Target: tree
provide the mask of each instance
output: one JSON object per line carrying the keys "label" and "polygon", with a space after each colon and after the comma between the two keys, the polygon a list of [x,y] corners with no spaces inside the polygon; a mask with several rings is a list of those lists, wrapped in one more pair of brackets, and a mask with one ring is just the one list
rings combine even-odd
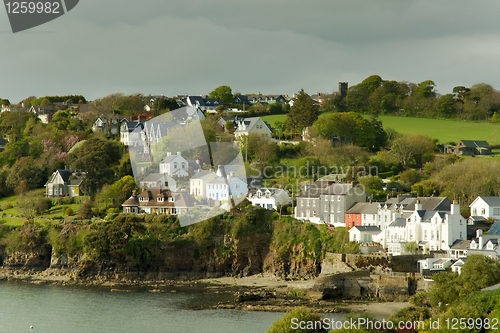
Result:
{"label": "tree", "polygon": [[436,101],[435,106],[436,111],[441,115],[445,117],[451,117],[455,114],[456,110],[455,106],[456,102],[452,94],[446,94],[444,95],[443,95]]}
{"label": "tree", "polygon": [[223,85],[216,88],[209,94],[209,98],[214,99],[219,99],[225,104],[229,104],[233,103],[234,100],[231,88],[229,86]]}
{"label": "tree", "polygon": [[107,129],[108,133],[107,134],[109,137],[111,134],[111,130],[112,126],[110,125],[115,114],[115,106],[116,101],[123,97],[123,94],[119,93],[115,93],[107,96],[103,98],[95,100],[90,103],[90,110],[94,113],[96,117],[101,117],[105,118],[108,124]]}
{"label": "tree", "polygon": [[[268,333],[316,333],[329,332],[329,330],[327,329],[314,328],[314,324],[317,320],[322,322],[322,317],[318,314],[314,313],[310,310],[303,307],[299,307],[289,312],[274,322],[267,332]],[[294,327],[294,323],[301,323],[302,321],[302,326],[307,328]]]}
{"label": "tree", "polygon": [[144,111],[144,96],[141,94],[134,94],[136,95],[125,96],[121,97],[115,101],[114,106],[115,111],[137,114]]}
{"label": "tree", "polygon": [[104,185],[113,182],[114,176],[112,169],[120,160],[120,152],[118,144],[114,142],[94,137],[86,141],[74,151],[69,154],[68,160],[74,169],[86,171],[87,173],[83,182],[82,186],[87,194],[93,194]]}
{"label": "tree", "polygon": [[422,167],[424,156],[427,154],[432,154],[435,149],[435,142],[430,137],[421,135],[410,136],[406,135],[403,135],[398,138],[394,140],[391,148],[391,152],[396,155],[399,159],[404,168],[408,168],[411,163],[415,163],[418,167]]}
{"label": "tree", "polygon": [[302,89],[297,96],[296,100],[293,104],[290,111],[287,115],[287,120],[288,128],[294,133],[298,133],[302,131],[305,127],[310,126],[318,119],[319,113],[319,106],[315,104],[308,94]]}
{"label": "tree", "polygon": [[230,120],[227,120],[225,124],[225,128],[229,133],[233,133],[233,132],[235,128],[234,122]]}
{"label": "tree", "polygon": [[155,117],[169,111],[172,111],[179,108],[179,106],[177,102],[174,98],[167,98],[163,96],[158,98],[154,99],[152,110]]}

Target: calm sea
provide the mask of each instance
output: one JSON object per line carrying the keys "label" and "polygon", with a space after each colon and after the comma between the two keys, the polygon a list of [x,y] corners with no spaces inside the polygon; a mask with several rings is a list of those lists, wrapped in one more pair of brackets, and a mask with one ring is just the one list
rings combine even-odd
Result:
{"label": "calm sea", "polygon": [[284,314],[278,313],[231,310],[190,310],[189,307],[226,300],[228,296],[219,294],[211,295],[196,293],[152,293],[145,291],[121,292],[112,292],[108,289],[47,285],[37,285],[21,282],[10,282],[0,281],[0,332],[16,333],[20,332],[53,333],[91,333],[95,332],[140,333],[168,332],[177,333],[195,333],[199,332],[214,333],[265,333],[275,320]]}

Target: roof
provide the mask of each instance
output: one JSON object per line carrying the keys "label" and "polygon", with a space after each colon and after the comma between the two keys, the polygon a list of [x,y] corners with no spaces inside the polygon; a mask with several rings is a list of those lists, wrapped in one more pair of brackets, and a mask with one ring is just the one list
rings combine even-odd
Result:
{"label": "roof", "polygon": [[[500,206],[500,196],[480,196],[477,198],[480,198],[487,203],[490,207],[495,206]],[[477,200],[476,198],[475,202]]]}
{"label": "roof", "polygon": [[133,195],[123,203],[122,206],[139,206],[139,201],[137,197]]}
{"label": "roof", "polygon": [[487,141],[477,140],[461,140],[460,142],[464,144],[466,147],[475,148],[490,148],[490,146],[488,142]]}
{"label": "roof", "polygon": [[355,226],[351,228],[353,229],[355,228],[362,232],[379,232],[381,231],[379,227],[373,226]]}
{"label": "roof", "polygon": [[388,226],[391,227],[406,227],[407,220],[404,218],[399,218],[395,220]]}
{"label": "roof", "polygon": [[161,180],[164,176],[164,174],[156,173],[152,173],[150,174],[140,181],[141,183],[144,182],[156,182]]}
{"label": "roof", "polygon": [[260,120],[265,124],[269,131],[272,131],[271,127],[268,123],[264,121],[259,117],[253,117],[251,118],[247,118],[239,120],[237,121],[239,122],[243,122],[245,125],[245,129],[241,130],[238,128],[238,124],[234,124],[237,126],[235,132],[236,133],[246,132],[249,130]]}
{"label": "roof", "polygon": [[500,223],[499,221],[495,221],[492,225],[490,229],[489,229],[487,234],[490,235],[500,235]]}
{"label": "roof", "polygon": [[412,211],[415,210],[415,205],[418,199],[422,206],[422,210],[427,211],[450,211],[451,206],[451,202],[448,198],[444,197],[418,197],[414,198],[407,198],[400,202],[403,204],[404,210],[408,210]]}
{"label": "roof", "polygon": [[201,179],[203,179],[212,174],[214,175],[216,174],[212,171],[200,171],[190,178],[190,180]]}
{"label": "roof", "polygon": [[456,240],[450,248],[450,249],[455,250],[466,250],[468,249],[471,242],[471,240]]}
{"label": "roof", "polygon": [[377,214],[378,212],[378,203],[362,202],[358,202],[345,213],[356,214]]}

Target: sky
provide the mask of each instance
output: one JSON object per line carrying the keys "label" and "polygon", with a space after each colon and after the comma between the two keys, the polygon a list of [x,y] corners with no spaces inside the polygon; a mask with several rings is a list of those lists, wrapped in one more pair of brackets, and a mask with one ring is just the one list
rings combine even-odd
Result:
{"label": "sky", "polygon": [[348,82],[351,87],[374,73],[386,80],[407,81],[416,83],[433,79],[439,94],[451,93],[453,87],[461,85],[469,87],[477,83],[487,83],[500,90],[500,0],[300,0],[81,0],[75,8],[57,19],[23,32],[12,33],[5,10],[0,9],[0,98],[8,98],[14,104],[29,96],[80,94],[91,100],[115,93],[174,96],[178,94],[203,95],[223,84],[242,94],[292,94],[303,89],[309,94],[338,91],[338,82]]}

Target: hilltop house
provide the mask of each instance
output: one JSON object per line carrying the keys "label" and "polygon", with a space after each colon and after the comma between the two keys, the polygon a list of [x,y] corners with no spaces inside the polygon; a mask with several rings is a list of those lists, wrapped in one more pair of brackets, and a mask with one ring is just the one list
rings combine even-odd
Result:
{"label": "hilltop house", "polygon": [[225,130],[226,121],[233,121],[235,130],[233,134],[236,139],[242,136],[248,135],[252,133],[256,133],[261,134],[268,137],[272,137],[272,129],[270,125],[264,121],[259,117],[246,118],[234,117],[221,117],[218,121],[219,125]]}
{"label": "hilltop house", "polygon": [[140,189],[167,189],[173,192],[177,192],[177,182],[168,174],[154,173],[150,174],[140,181]]}
{"label": "hilltop house", "polygon": [[292,202],[288,194],[284,189],[280,188],[262,188],[257,190],[253,193],[250,193],[247,198],[254,206],[258,206],[269,209],[275,209],[279,205],[284,205]]}
{"label": "hilltop house", "polygon": [[80,186],[84,180],[85,174],[78,172],[66,170],[56,170],[51,176],[44,186],[46,187],[46,197],[53,197],[53,198],[66,195],[72,197],[81,195],[81,191]]}
{"label": "hilltop house", "polygon": [[478,196],[469,206],[471,210],[471,217],[474,217],[477,221],[476,217],[480,216],[484,218],[491,218],[495,219],[500,220],[500,196]]}
{"label": "hilltop house", "polygon": [[207,187],[206,185],[217,177],[216,173],[212,171],[200,171],[190,178],[190,195],[201,198],[207,198],[207,190],[206,192]]}
{"label": "hilltop house", "polygon": [[215,113],[217,107],[224,104],[222,102],[220,99],[211,99],[206,96],[188,96],[186,99],[186,104],[191,107],[198,108],[209,113]]}
{"label": "hilltop house", "polygon": [[28,112],[31,112],[35,114],[44,124],[49,124],[51,121],[54,111],[53,106],[46,106],[36,105],[38,106],[33,106],[32,105]]}
{"label": "hilltop house", "polygon": [[[108,133],[108,131],[112,134],[117,134],[122,124],[127,121],[126,117],[122,116],[115,115],[110,118],[111,119],[107,119],[104,117],[98,117],[93,124],[92,129],[94,132],[107,133]],[[109,122],[111,122],[111,125],[109,125]],[[110,130],[109,126],[111,126]]]}
{"label": "hilltop house", "polygon": [[124,146],[130,146],[135,147],[145,145],[141,137],[141,133],[144,129],[144,123],[137,121],[126,121],[122,123],[120,129],[120,140]]}
{"label": "hilltop house", "polygon": [[233,177],[228,175],[227,178],[219,177],[212,180],[206,183],[206,198],[210,200],[221,201],[229,201],[231,197],[237,197],[241,196],[246,195],[247,191],[247,186],[246,182],[237,177]]}
{"label": "hilltop house", "polygon": [[122,204],[124,214],[125,213],[138,213],[143,212],[149,214],[171,214],[173,215],[186,213],[190,209],[199,204],[194,198],[185,193],[175,193],[168,190],[157,189],[143,190],[141,194],[137,195],[134,189],[132,196]]}
{"label": "hilltop house", "polygon": [[167,152],[167,156],[159,163],[159,170],[161,174],[167,174],[171,176],[185,177],[189,175],[188,170],[189,166],[189,162],[181,156],[181,152],[177,152],[177,154],[173,155],[169,152]]}
{"label": "hilltop house", "polygon": [[458,156],[464,155],[468,156],[483,155],[491,155],[491,147],[487,141],[469,140],[460,140],[458,144],[454,147],[447,148],[447,152],[451,154],[455,154]]}
{"label": "hilltop house", "polygon": [[234,97],[234,102],[237,104],[241,104],[252,105],[260,103],[263,104],[285,103],[287,102],[286,98],[282,95],[238,95]]}

